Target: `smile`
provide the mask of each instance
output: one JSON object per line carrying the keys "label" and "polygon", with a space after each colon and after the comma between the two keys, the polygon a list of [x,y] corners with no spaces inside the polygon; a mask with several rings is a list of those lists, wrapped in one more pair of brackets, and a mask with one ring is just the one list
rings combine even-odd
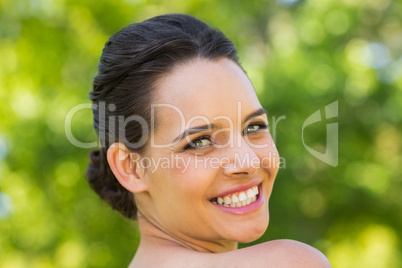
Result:
{"label": "smile", "polygon": [[210,201],[214,204],[219,205],[226,207],[242,207],[247,206],[253,203],[257,200],[259,195],[259,191],[258,186],[255,186],[243,191],[233,193],[223,196],[211,199]]}

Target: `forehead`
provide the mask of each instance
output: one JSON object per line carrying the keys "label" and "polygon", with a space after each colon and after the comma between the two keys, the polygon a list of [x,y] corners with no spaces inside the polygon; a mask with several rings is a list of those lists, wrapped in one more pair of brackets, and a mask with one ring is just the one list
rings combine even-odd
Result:
{"label": "forehead", "polygon": [[214,117],[221,116],[228,116],[232,118],[239,115],[238,107],[240,102],[242,113],[249,113],[254,111],[261,107],[252,84],[241,68],[235,63],[228,59],[213,60],[201,59],[199,58],[178,66],[169,74],[161,79],[157,85],[156,96],[156,104],[169,104],[156,110],[157,121],[162,125],[166,123],[173,124],[175,120],[180,120],[180,117],[187,121],[197,116],[203,116],[207,118],[212,122]]}

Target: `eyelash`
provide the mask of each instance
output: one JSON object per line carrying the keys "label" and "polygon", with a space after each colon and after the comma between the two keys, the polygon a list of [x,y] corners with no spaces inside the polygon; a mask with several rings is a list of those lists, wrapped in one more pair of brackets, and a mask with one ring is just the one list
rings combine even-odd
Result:
{"label": "eyelash", "polygon": [[256,123],[253,123],[247,126],[243,132],[242,132],[244,136],[246,134],[245,131],[248,127],[253,126],[257,126],[260,128],[256,130],[249,133],[254,133],[262,130],[266,130],[268,129],[268,125],[264,123],[260,122]]}
{"label": "eyelash", "polygon": [[203,148],[206,146],[202,147],[197,147],[192,145],[198,141],[202,141],[200,140],[208,139],[212,144],[211,137],[208,135],[204,135],[199,137],[198,137],[193,140],[184,147],[184,150],[193,150],[201,148]]}
{"label": "eyelash", "polygon": [[[184,147],[184,150],[193,150],[207,147],[208,146],[197,147],[192,145],[199,141],[206,139],[207,139],[213,144],[212,140],[211,142],[211,137],[208,135],[204,135],[199,137],[198,137],[193,140]],[[248,133],[251,134],[258,132],[262,130],[266,130],[270,126],[264,123],[253,123],[249,125],[242,131],[243,135],[248,134],[246,133],[245,133],[247,128],[248,128],[251,126],[256,126],[260,127],[256,130]]]}

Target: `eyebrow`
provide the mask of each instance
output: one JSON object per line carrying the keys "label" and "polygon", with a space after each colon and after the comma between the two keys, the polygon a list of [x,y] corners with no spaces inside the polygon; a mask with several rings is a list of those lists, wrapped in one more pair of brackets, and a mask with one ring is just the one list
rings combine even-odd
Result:
{"label": "eyebrow", "polygon": [[174,141],[175,143],[187,136],[190,135],[208,130],[216,129],[219,127],[215,124],[206,124],[204,125],[193,127],[183,131],[180,135],[176,137]]}
{"label": "eyebrow", "polygon": [[[211,124],[207,124],[190,128],[185,130],[174,139],[174,143],[175,143],[189,135],[195,134],[203,131],[217,129],[218,127],[218,125],[213,123]],[[267,111],[263,108],[261,108],[250,114],[244,119],[243,123],[251,119],[267,113]]]}
{"label": "eyebrow", "polygon": [[245,122],[251,119],[259,116],[265,114],[267,114],[267,111],[263,108],[261,108],[259,109],[247,116],[244,120],[244,122]]}

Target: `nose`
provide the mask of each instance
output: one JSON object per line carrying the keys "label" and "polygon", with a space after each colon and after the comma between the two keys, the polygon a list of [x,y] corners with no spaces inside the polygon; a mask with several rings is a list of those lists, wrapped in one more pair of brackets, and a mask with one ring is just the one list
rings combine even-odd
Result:
{"label": "nose", "polygon": [[225,151],[225,155],[228,161],[222,166],[224,175],[228,177],[235,178],[247,177],[251,177],[257,172],[261,165],[261,161],[254,151],[252,147],[247,143],[242,136],[240,141],[239,139],[239,144],[235,144],[234,146],[228,146]]}

